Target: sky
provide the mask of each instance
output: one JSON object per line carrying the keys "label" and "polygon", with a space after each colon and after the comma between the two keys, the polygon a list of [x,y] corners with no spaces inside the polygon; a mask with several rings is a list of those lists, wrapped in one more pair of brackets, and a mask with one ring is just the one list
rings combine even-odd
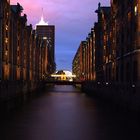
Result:
{"label": "sky", "polygon": [[55,25],[55,58],[56,62],[57,70],[62,70],[60,69],[67,70],[72,70],[72,61],[80,44],[80,42],[85,40],[94,24],[97,20],[97,16],[95,12],[95,11],[98,7],[98,3],[100,2],[102,7],[103,6],[109,6],[110,4],[110,0],[11,0],[11,4],[17,4],[17,2],[24,8],[23,13],[27,14],[28,24],[33,24],[33,27],[39,22],[42,14],[42,8],[43,10],[44,20],[50,24],[48,25]]}

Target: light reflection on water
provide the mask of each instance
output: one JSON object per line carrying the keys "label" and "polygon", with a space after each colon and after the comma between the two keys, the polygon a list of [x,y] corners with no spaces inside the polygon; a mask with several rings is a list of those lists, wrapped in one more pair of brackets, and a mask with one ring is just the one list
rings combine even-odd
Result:
{"label": "light reflection on water", "polygon": [[35,98],[27,104],[19,111],[18,111],[12,116],[0,121],[0,140],[60,140],[121,140],[130,139],[130,138],[135,140],[140,138],[139,133],[140,128],[139,121],[139,114],[135,113],[125,113],[120,111],[116,108],[99,99],[88,97],[83,93],[71,86],[56,85],[56,86],[49,89],[48,91],[37,98]]}

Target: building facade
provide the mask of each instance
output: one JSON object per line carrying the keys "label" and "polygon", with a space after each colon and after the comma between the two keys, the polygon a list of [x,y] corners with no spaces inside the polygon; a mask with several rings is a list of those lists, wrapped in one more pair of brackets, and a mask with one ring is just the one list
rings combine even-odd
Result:
{"label": "building facade", "polygon": [[32,25],[27,25],[27,16],[22,14],[23,8],[18,2],[17,5],[10,5],[10,2],[6,0],[1,0],[0,3],[0,80],[5,81],[33,81],[42,80],[42,79],[45,75],[46,74],[50,74],[54,72],[55,70],[55,26],[52,25],[44,26],[37,25],[36,31],[35,29],[34,31]]}
{"label": "building facade", "polygon": [[110,74],[111,72],[111,65],[110,63],[111,55],[110,36],[110,15],[111,17],[110,11],[110,7],[101,7],[101,6],[100,2],[98,5],[98,9],[95,12],[97,13],[98,21],[99,22],[95,23],[95,27],[94,25],[95,30],[96,40],[95,46],[96,44],[96,72],[97,78],[96,80],[100,82],[106,82],[110,80],[111,78]]}
{"label": "building facade", "polygon": [[[2,0],[1,2],[0,0],[0,77],[1,81],[3,79],[9,79],[10,74],[9,67],[10,69],[9,56],[10,40],[10,33],[9,35],[10,27],[10,2],[6,0]],[[3,74],[4,73],[6,74]]]}
{"label": "building facade", "polygon": [[36,23],[36,32],[37,36],[41,37],[42,39],[43,46],[46,48],[44,48],[46,52],[45,56],[47,64],[46,62],[45,64],[45,70],[46,68],[45,74],[47,75],[55,72],[56,68],[55,59],[55,26],[53,25],[49,25],[46,23],[45,22],[43,18],[43,17],[42,15],[41,20],[37,25]]}
{"label": "building facade", "polygon": [[45,27],[45,33],[44,31],[44,27],[38,27],[35,31],[31,24],[27,26],[27,16],[22,13],[23,7],[18,3],[15,5],[10,5],[10,1],[6,0],[0,0],[0,105],[2,101],[7,102],[11,101],[17,97],[25,96],[26,93],[34,90],[40,87],[42,82],[44,79],[46,74],[50,74],[54,72],[55,68],[55,58],[54,53],[55,47],[54,49],[55,41],[55,27],[51,26]]}
{"label": "building facade", "polygon": [[87,39],[86,37],[86,41],[83,41],[81,42],[76,54],[73,60],[72,66],[73,72],[76,76],[77,80],[88,81],[95,81],[96,79],[95,62],[95,32],[93,28],[92,27],[90,34],[89,32]]}
{"label": "building facade", "polygon": [[140,20],[139,16],[140,12],[140,1],[138,0],[133,1],[126,0],[122,2],[123,1],[118,1],[112,0],[111,2],[112,12],[117,24],[116,27],[116,81],[119,83],[135,85],[136,83],[138,84],[140,80],[140,60],[139,62],[140,54],[140,50],[139,52],[140,47],[139,30],[140,32],[139,24],[139,20]]}
{"label": "building facade", "polygon": [[76,79],[79,80],[84,80],[85,76],[84,78],[85,72],[85,70],[84,72],[85,68],[85,61],[86,63],[85,58],[83,55],[83,50],[84,52],[87,44],[86,45],[86,41],[82,41],[80,44],[76,54],[73,60],[72,66],[73,68],[73,73],[76,74]]}
{"label": "building facade", "polygon": [[[100,2],[96,11],[98,21],[94,24],[93,31],[93,35],[89,34],[85,42],[86,45],[82,49],[78,49],[75,56],[73,60],[73,71],[76,75],[79,80],[81,78],[80,73],[84,74],[84,83],[82,86],[83,91],[89,94],[93,94],[112,101],[117,104],[121,105],[126,109],[138,110],[139,112],[140,106],[140,93],[139,95],[140,87],[140,0],[132,0],[134,1],[126,0],[111,0],[111,7],[102,7]],[[83,68],[82,73],[80,69],[82,63]],[[93,74],[95,74],[95,78],[93,78]],[[78,57],[82,55],[82,58]]]}
{"label": "building facade", "polygon": [[[83,68],[82,72],[79,72],[84,74],[84,78],[87,82],[88,80],[92,81],[92,80],[100,83],[111,84],[115,84],[120,85],[125,87],[139,87],[140,83],[140,41],[139,37],[140,27],[139,25],[140,21],[139,13],[140,15],[140,1],[138,0],[133,1],[127,0],[122,1],[118,0],[111,0],[111,7],[102,7],[99,2],[98,8],[95,12],[97,13],[97,17],[98,21],[94,24],[93,31],[91,31],[86,39],[85,44],[86,44],[82,51],[78,49],[74,59],[73,60],[74,65],[73,70],[77,67],[78,72],[79,65],[82,61]],[[82,57],[79,60],[79,53]]]}

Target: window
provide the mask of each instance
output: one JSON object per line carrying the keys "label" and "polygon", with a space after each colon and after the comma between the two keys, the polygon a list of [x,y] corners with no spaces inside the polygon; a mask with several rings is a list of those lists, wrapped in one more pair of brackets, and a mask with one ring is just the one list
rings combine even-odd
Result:
{"label": "window", "polygon": [[138,6],[137,4],[134,8],[134,12],[135,16],[137,15],[138,11]]}

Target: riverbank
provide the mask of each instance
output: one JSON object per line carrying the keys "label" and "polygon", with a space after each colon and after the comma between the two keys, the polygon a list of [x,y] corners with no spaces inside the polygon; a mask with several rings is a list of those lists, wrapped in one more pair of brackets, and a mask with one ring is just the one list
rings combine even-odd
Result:
{"label": "riverbank", "polygon": [[43,83],[43,82],[39,81],[41,82],[23,81],[15,81],[17,82],[9,81],[3,81],[5,82],[0,82],[0,111],[4,112],[5,111],[9,111],[14,109],[22,105],[23,104],[35,94],[35,92],[40,90],[44,88],[45,87]]}
{"label": "riverbank", "polygon": [[131,110],[140,111],[140,97],[139,90],[140,92],[140,87],[136,85],[124,85],[105,83],[99,83],[101,82],[96,83],[91,81],[87,81],[83,83],[82,88],[81,90],[91,96],[97,96],[113,103],[127,110]]}

